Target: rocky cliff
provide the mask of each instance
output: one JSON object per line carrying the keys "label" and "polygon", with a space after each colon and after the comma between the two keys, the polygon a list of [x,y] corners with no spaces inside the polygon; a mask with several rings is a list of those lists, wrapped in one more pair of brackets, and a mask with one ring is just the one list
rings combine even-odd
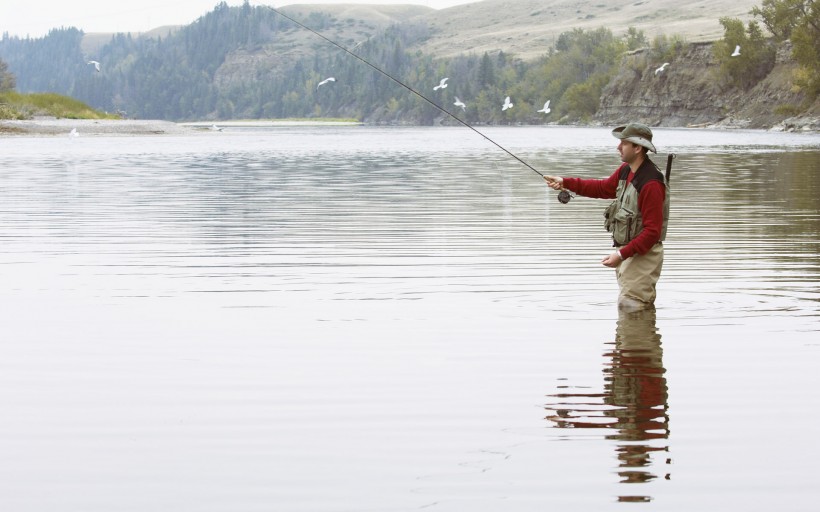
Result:
{"label": "rocky cliff", "polygon": [[791,49],[787,42],[778,47],[775,63],[769,74],[749,89],[727,86],[719,79],[718,66],[712,51],[713,43],[691,43],[661,71],[655,72],[663,63],[652,61],[649,50],[638,50],[625,56],[619,72],[604,89],[595,121],[609,125],[639,120],[652,126],[758,128],[788,130],[820,130],[820,101],[816,101],[805,111],[806,97],[792,86],[791,77],[796,65],[791,58]]}

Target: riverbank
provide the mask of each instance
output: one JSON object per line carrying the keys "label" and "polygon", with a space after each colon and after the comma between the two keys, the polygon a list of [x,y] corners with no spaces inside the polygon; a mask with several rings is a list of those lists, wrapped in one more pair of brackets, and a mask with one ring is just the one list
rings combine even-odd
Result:
{"label": "riverbank", "polygon": [[180,123],[158,120],[136,120],[118,119],[114,120],[86,119],[68,119],[44,117],[27,120],[0,120],[0,136],[72,136],[73,132],[76,136],[113,135],[131,136],[136,135],[147,135],[182,134],[209,130],[220,131],[226,128],[258,128],[282,126],[315,126],[319,125],[342,126],[360,125],[360,122],[347,120],[244,120],[217,122],[198,122]]}
{"label": "riverbank", "polygon": [[788,42],[778,45],[772,69],[754,85],[746,88],[730,85],[725,82],[713,49],[714,42],[689,44],[670,61],[662,73],[657,71],[658,64],[647,48],[625,55],[618,72],[603,90],[594,120],[603,125],[617,125],[632,121],[640,121],[650,126],[730,129],[756,129],[793,132],[820,132],[820,99],[811,99],[793,85],[792,77],[800,69],[792,57],[792,47]]}
{"label": "riverbank", "polygon": [[101,135],[121,135],[126,136],[145,135],[180,134],[189,133],[194,129],[170,121],[154,120],[98,119],[79,119],[49,118],[45,117],[28,120],[0,120],[0,136],[7,135],[40,136],[71,136],[73,132],[78,136]]}
{"label": "riverbank", "polygon": [[355,120],[339,119],[261,119],[259,120],[237,120],[206,122],[191,122],[181,123],[182,126],[198,129],[208,129],[212,130],[216,129],[233,128],[261,128],[287,126],[353,126],[365,124]]}
{"label": "riverbank", "polygon": [[[124,136],[185,134],[229,130],[239,128],[258,128],[304,126],[355,126],[367,123],[348,121],[308,120],[244,120],[238,121],[177,123],[159,120],[103,120],[38,118],[30,120],[0,120],[0,137],[13,136],[45,137],[50,136]],[[820,117],[793,118],[768,127],[750,127],[748,122],[729,117],[721,121],[709,123],[691,124],[685,127],[708,129],[759,129],[777,132],[820,132]],[[605,123],[595,122],[593,126],[605,126]],[[672,126],[664,123],[652,126]]]}

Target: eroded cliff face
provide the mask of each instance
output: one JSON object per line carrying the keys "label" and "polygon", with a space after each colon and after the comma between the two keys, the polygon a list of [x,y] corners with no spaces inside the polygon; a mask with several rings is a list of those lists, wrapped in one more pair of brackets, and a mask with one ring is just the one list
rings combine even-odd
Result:
{"label": "eroded cliff face", "polygon": [[778,48],[775,64],[771,71],[753,87],[744,90],[721,83],[718,73],[718,65],[713,56],[712,43],[691,43],[661,71],[655,72],[664,63],[651,60],[648,50],[639,50],[624,56],[620,71],[604,89],[595,119],[602,124],[620,124],[632,121],[640,121],[652,126],[687,127],[739,127],[790,130],[820,130],[820,100],[807,109],[804,95],[792,87],[791,77],[796,65],[791,58],[791,49],[787,42]]}

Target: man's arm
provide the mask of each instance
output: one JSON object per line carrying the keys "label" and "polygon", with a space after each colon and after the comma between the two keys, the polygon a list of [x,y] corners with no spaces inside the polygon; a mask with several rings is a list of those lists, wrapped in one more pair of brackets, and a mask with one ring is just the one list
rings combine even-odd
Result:
{"label": "man's arm", "polygon": [[620,166],[609,178],[599,179],[585,179],[569,177],[563,179],[563,187],[582,196],[593,198],[610,199],[614,199],[616,196],[619,175],[623,166]]}

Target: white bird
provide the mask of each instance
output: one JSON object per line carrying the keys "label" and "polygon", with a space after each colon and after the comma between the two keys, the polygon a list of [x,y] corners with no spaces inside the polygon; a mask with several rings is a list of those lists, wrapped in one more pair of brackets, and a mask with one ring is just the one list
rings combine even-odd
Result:
{"label": "white bird", "polygon": [[222,128],[217,126],[218,125],[213,124],[209,129],[213,131],[222,131]]}
{"label": "white bird", "polygon": [[505,111],[513,107],[513,103],[511,103],[510,98],[511,97],[507,96],[502,107],[502,111]]}
{"label": "white bird", "polygon": [[436,90],[446,88],[447,86],[446,81],[447,83],[448,78],[444,78],[440,81],[439,85],[434,87],[433,90]]}
{"label": "white bird", "polygon": [[552,100],[547,100],[545,103],[543,108],[537,111],[538,112],[542,112],[546,114],[550,113],[551,111],[550,107],[549,109],[550,101]]}
{"label": "white bird", "polygon": [[740,45],[736,45],[734,52],[730,55],[733,57],[739,56],[740,54]]}
{"label": "white bird", "polygon": [[97,72],[100,72],[100,63],[97,61],[91,60],[86,64],[93,64]]}
{"label": "white bird", "polygon": [[464,104],[456,95],[455,100],[455,101],[453,105],[461,108],[464,110],[466,110],[466,104]]}
{"label": "white bird", "polygon": [[69,136],[73,138],[74,137],[78,137],[79,135],[79,133],[76,128],[72,128],[70,132],[69,131]]}
{"label": "white bird", "polygon": [[665,69],[669,64],[670,63],[666,62],[659,67],[655,70],[655,75],[664,71]]}
{"label": "white bird", "polygon": [[317,88],[317,89],[321,86],[329,82],[334,82],[337,80],[333,77],[328,77],[330,78],[327,78],[318,83]]}

